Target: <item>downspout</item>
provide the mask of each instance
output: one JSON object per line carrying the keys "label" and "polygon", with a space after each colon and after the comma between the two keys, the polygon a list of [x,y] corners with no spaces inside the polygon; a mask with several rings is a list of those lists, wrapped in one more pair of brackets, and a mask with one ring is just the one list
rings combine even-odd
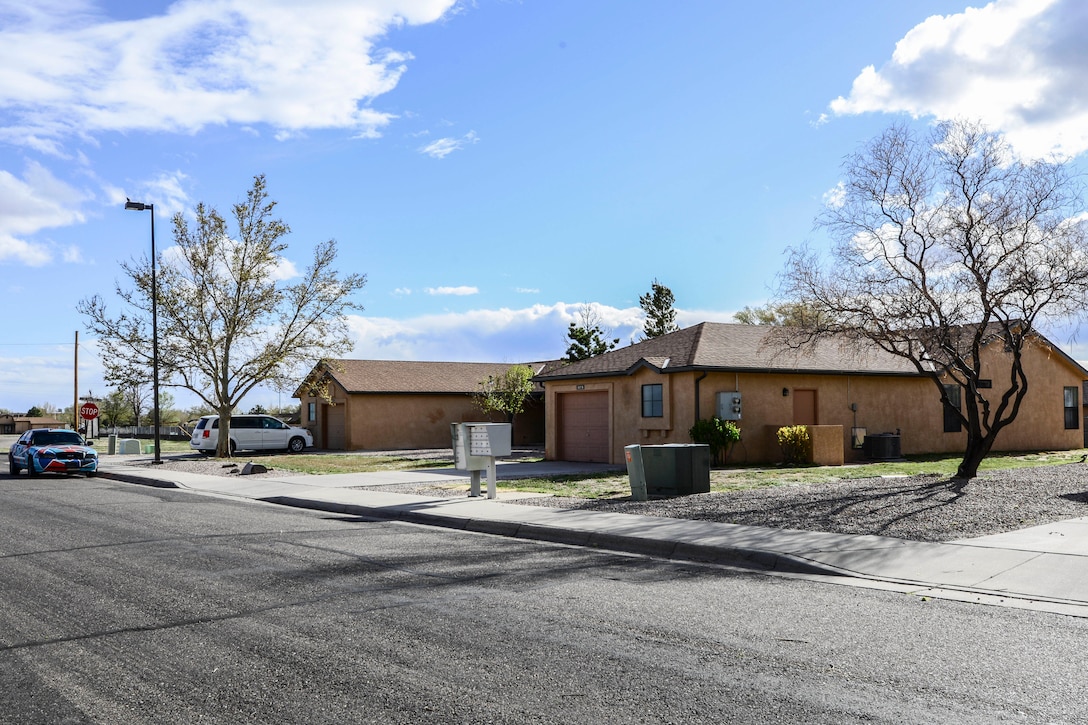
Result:
{"label": "downspout", "polygon": [[700,414],[700,382],[707,377],[708,372],[704,371],[701,376],[697,377],[694,382],[694,391],[695,399],[694,404],[695,424],[701,419]]}

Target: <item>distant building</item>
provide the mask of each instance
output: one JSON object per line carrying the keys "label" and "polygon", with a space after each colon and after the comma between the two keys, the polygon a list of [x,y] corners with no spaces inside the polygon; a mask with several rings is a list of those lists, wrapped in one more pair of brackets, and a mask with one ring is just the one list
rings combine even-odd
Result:
{"label": "distant building", "polygon": [[[334,450],[389,450],[423,448],[445,448],[451,446],[450,422],[486,421],[487,417],[474,404],[473,396],[488,378],[501,376],[515,364],[357,360],[342,359],[316,366],[293,396],[301,400],[301,424],[313,433],[316,447]],[[541,446],[544,442],[543,390],[538,387],[524,412],[516,416],[513,422],[513,442],[515,446]],[[327,380],[331,401],[313,394],[309,382]],[[543,363],[526,363],[536,374],[547,366]]]}
{"label": "distant building", "polygon": [[70,426],[66,423],[53,417],[32,417],[3,414],[0,418],[0,434],[20,434],[28,430],[36,428],[66,428]]}

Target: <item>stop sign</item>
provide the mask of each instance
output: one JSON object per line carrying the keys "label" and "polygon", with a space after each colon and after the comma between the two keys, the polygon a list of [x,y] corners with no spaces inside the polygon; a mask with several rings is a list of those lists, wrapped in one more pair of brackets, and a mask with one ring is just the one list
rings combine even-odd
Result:
{"label": "stop sign", "polygon": [[97,418],[99,414],[99,408],[94,402],[86,402],[80,408],[80,417],[86,420],[91,420]]}

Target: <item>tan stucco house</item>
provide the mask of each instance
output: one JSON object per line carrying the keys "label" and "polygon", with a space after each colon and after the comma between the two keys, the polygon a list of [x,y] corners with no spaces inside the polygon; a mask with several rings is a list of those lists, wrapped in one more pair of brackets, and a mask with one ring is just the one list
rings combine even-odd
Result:
{"label": "tan stucco house", "polygon": [[70,423],[66,423],[54,417],[31,417],[8,414],[2,414],[0,418],[0,434],[19,434],[35,428],[59,428],[70,427]]}
{"label": "tan stucco house", "polygon": [[[545,389],[545,457],[552,460],[593,461],[623,464],[625,445],[690,443],[689,430],[696,420],[714,416],[735,417],[743,438],[729,458],[735,463],[770,463],[782,460],[775,433],[782,425],[826,426],[842,444],[841,459],[862,459],[863,451],[854,444],[865,434],[898,433],[902,455],[962,451],[966,434],[946,418],[936,385],[905,360],[874,348],[861,352],[828,342],[806,352],[793,351],[770,339],[772,327],[704,322],[680,331],[546,371],[535,378]],[[1080,394],[1088,371],[1046,339],[1036,335],[1023,353],[1030,387],[1016,421],[1000,433],[995,450],[1066,450],[1084,447]],[[983,358],[983,377],[991,366]]]}
{"label": "tan stucco house", "polygon": [[[294,395],[301,400],[301,424],[313,433],[316,447],[334,450],[388,450],[451,447],[450,423],[488,420],[473,402],[473,394],[479,392],[483,381],[503,375],[513,363],[472,363],[361,360],[340,359],[317,365]],[[513,420],[513,442],[515,446],[538,446],[544,443],[544,416],[542,404],[542,389],[538,389],[524,411]],[[327,385],[327,396],[320,395],[312,383],[323,380]],[[547,369],[545,363],[526,363],[537,374]]]}

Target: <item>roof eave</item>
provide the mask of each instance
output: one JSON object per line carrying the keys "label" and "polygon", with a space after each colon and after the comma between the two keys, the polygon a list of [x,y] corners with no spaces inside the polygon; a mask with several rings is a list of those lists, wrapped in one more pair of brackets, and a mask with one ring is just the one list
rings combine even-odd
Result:
{"label": "roof eave", "polygon": [[739,366],[688,366],[659,368],[643,360],[626,369],[600,372],[591,372],[576,374],[542,376],[533,380],[542,383],[560,380],[630,376],[643,367],[654,369],[660,374],[672,374],[692,372],[745,373],[756,374],[792,374],[839,375],[882,377],[926,377],[926,374],[914,371],[873,370],[875,371],[827,369],[747,367]]}

